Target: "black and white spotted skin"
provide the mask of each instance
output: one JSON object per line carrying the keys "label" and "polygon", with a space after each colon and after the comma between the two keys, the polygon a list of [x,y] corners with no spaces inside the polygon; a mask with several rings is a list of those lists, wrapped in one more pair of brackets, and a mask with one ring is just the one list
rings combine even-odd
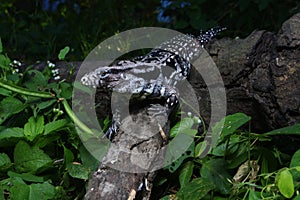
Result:
{"label": "black and white spotted skin", "polygon": [[[82,84],[89,86],[112,90],[115,92],[132,94],[132,97],[144,99],[152,99],[154,98],[165,99],[165,105],[169,113],[178,103],[178,95],[176,89],[176,84],[189,76],[192,61],[199,56],[203,47],[224,28],[212,28],[196,37],[188,35],[179,35],[151,50],[147,55],[129,60],[123,60],[108,66],[102,66],[91,72],[84,75],[81,79]],[[114,119],[114,120],[111,126],[107,131],[105,135],[111,140],[118,131],[119,119]]]}

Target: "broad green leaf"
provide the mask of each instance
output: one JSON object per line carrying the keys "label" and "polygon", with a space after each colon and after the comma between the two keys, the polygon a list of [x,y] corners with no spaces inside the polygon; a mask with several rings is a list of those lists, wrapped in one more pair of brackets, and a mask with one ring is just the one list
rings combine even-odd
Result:
{"label": "broad green leaf", "polygon": [[24,138],[24,130],[21,128],[16,127],[12,128],[8,128],[1,131],[0,132],[0,145],[1,147],[10,146],[14,146],[20,139]]}
{"label": "broad green leaf", "polygon": [[223,138],[232,134],[240,127],[249,121],[252,118],[242,113],[235,113],[237,114],[229,115],[224,118],[219,122],[212,128],[214,135],[220,135],[220,138],[223,139],[225,139]]}
{"label": "broad green leaf", "polygon": [[11,96],[4,98],[0,103],[1,114],[4,113],[10,113],[15,114],[23,110],[25,107],[24,103],[22,102],[18,99]]}
{"label": "broad green leaf", "polygon": [[47,182],[40,184],[39,183],[35,184],[33,184],[29,185],[30,190],[29,197],[28,199],[31,200],[51,199],[53,199],[55,197],[56,191],[54,186]]}
{"label": "broad green leaf", "polygon": [[14,160],[16,172],[20,173],[33,172],[33,173],[44,168],[49,165],[52,161],[50,157],[46,154],[45,155],[44,151],[35,146],[31,147],[30,145],[23,141],[21,141],[15,146],[14,153]]}
{"label": "broad green leaf", "polygon": [[58,56],[59,60],[64,60],[66,55],[67,55],[68,51],[69,53],[70,48],[71,47],[67,46],[63,49],[61,49]]}
{"label": "broad green leaf", "polygon": [[207,147],[209,147],[207,143],[207,140],[205,140],[203,141],[198,143],[195,148],[195,155],[196,159],[198,157],[202,157],[206,155],[207,152],[208,154],[209,150]]}
{"label": "broad green leaf", "polygon": [[52,199],[55,197],[56,191],[54,186],[47,182],[41,184],[39,183],[35,184],[27,185],[24,183],[17,183],[12,186],[10,190],[11,199],[23,200],[41,200],[41,199],[45,200]]}
{"label": "broad green leaf", "polygon": [[231,177],[227,171],[225,165],[226,164],[224,160],[222,159],[214,159],[204,162],[200,171],[200,174],[203,179],[205,181],[213,183],[218,191],[223,194],[229,194],[231,187],[231,183],[227,180],[231,178]]}
{"label": "broad green leaf", "polygon": [[40,183],[44,182],[44,178],[42,177],[36,176],[30,173],[23,173],[21,174],[10,171],[9,170],[8,175],[9,177],[13,178],[18,177],[25,181],[32,182]]}
{"label": "broad green leaf", "polygon": [[0,124],[6,120],[6,119],[14,114],[18,113],[23,110],[26,106],[25,104],[16,98],[15,98],[11,96],[4,98],[0,103]]}
{"label": "broad green leaf", "polygon": [[179,174],[179,180],[181,188],[185,186],[185,185],[189,183],[193,173],[194,166],[194,162],[190,161],[189,161],[185,163],[182,168]]}
{"label": "broad green leaf", "polygon": [[13,137],[20,138],[24,137],[24,130],[21,128],[16,127],[12,128],[9,128],[5,129],[0,132],[0,140]]}
{"label": "broad green leaf", "polygon": [[285,197],[287,198],[291,198],[293,196],[294,192],[294,186],[293,179],[292,175],[288,169],[283,169],[285,170],[280,171],[276,178],[277,180],[277,185],[281,194]]}
{"label": "broad green leaf", "polygon": [[270,136],[271,135],[300,135],[300,123],[290,126],[278,129],[265,133],[264,135]]}
{"label": "broad green leaf", "polygon": [[55,131],[58,131],[66,127],[69,122],[67,119],[62,119],[60,120],[59,120],[47,123],[44,128],[45,129],[44,131],[44,135],[46,135]]}
{"label": "broad green leaf", "polygon": [[6,172],[12,165],[11,161],[7,154],[3,153],[0,153],[0,173],[2,172]]}
{"label": "broad green leaf", "polygon": [[176,136],[168,145],[167,152],[166,150],[165,160],[164,160],[166,168],[172,173],[177,170],[183,161],[185,159],[189,157],[194,157],[194,141],[192,136],[181,133]]}
{"label": "broad green leaf", "polygon": [[171,138],[175,137],[178,133],[182,133],[184,130],[191,129],[192,125],[193,127],[194,122],[192,118],[185,117],[187,118],[183,118],[180,122],[176,123],[177,124],[173,126],[170,131],[170,138]]}
{"label": "broad green leaf", "polygon": [[22,200],[28,200],[29,194],[29,187],[23,182],[24,183],[17,182],[13,182],[13,186],[10,189],[10,197],[11,199]]}
{"label": "broad green leaf", "polygon": [[74,178],[78,178],[80,179],[87,180],[89,177],[89,175],[91,171],[87,168],[79,163],[70,163],[68,164],[67,165],[67,169],[70,176]]}
{"label": "broad green leaf", "polygon": [[32,118],[31,116],[26,124],[25,123],[24,130],[24,134],[29,141],[33,141],[35,138],[37,136],[43,133],[44,127],[44,118],[43,116],[39,116],[36,118],[35,119],[33,115]]}
{"label": "broad green leaf", "polygon": [[201,178],[197,178],[193,180],[184,187],[180,189],[178,193],[175,195],[180,199],[197,200],[203,198],[207,193],[215,188],[214,184]]}

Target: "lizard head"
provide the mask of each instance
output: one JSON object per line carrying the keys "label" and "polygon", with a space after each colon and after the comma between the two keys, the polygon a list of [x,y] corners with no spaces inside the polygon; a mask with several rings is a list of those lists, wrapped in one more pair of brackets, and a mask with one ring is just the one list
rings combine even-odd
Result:
{"label": "lizard head", "polygon": [[86,74],[81,78],[81,82],[82,84],[87,86],[91,86],[95,88],[98,87],[107,88],[111,88],[115,86],[117,84],[121,77],[121,72],[119,68],[120,67],[113,67],[103,66],[105,67],[100,67],[91,72],[90,72]]}

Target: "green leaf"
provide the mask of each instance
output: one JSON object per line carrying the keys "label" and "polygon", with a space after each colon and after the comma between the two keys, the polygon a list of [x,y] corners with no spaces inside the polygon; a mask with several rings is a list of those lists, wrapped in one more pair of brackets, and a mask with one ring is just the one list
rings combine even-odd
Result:
{"label": "green leaf", "polygon": [[292,174],[290,173],[289,169],[285,169],[281,171],[280,171],[276,178],[277,180],[277,185],[281,194],[285,197],[287,198],[291,198],[293,196],[294,192],[294,186]]}
{"label": "green leaf", "polygon": [[24,138],[24,132],[22,128],[15,127],[13,128],[9,128],[5,129],[0,132],[0,146],[3,147],[10,146],[14,146],[20,139]]}
{"label": "green leaf", "polygon": [[299,194],[294,198],[292,199],[294,200],[300,200],[300,194]]}
{"label": "green leaf", "polygon": [[11,161],[7,154],[4,153],[0,153],[0,172],[6,172],[12,165]]}
{"label": "green leaf", "polygon": [[54,186],[47,182],[41,184],[39,183],[35,184],[27,185],[24,183],[16,183],[11,187],[10,191],[11,199],[22,200],[24,199],[29,200],[38,200],[42,199],[45,200],[52,199],[55,197],[56,191]]}
{"label": "green leaf", "polygon": [[[229,140],[229,143],[227,143],[227,140],[223,141],[223,142],[218,144],[217,146],[213,148],[212,153],[213,155],[220,156],[225,156],[225,154],[235,154],[235,152],[240,153],[242,152],[237,152],[240,146],[239,144],[241,139],[240,136],[236,135],[232,135],[228,140]],[[245,144],[241,144],[244,145],[241,147],[245,147]]]}
{"label": "green leaf", "polygon": [[10,69],[10,63],[11,63],[10,59],[2,54],[0,54],[0,68],[2,68],[8,70]]}
{"label": "green leaf", "polygon": [[248,116],[242,113],[236,113],[232,115],[229,115],[224,118],[219,122],[212,128],[214,135],[220,135],[221,140],[228,136],[232,134],[240,127],[252,119]]}
{"label": "green leaf", "polygon": [[290,164],[290,166],[288,167],[293,168],[297,168],[292,170],[291,171],[291,172],[293,176],[294,181],[295,181],[299,182],[300,180],[300,149],[296,151],[292,157]]}
{"label": "green leaf", "polygon": [[176,136],[168,145],[167,151],[165,156],[165,160],[164,160],[166,168],[172,173],[177,170],[183,161],[185,159],[189,157],[194,157],[194,144],[193,137],[190,136],[182,133]]}
{"label": "green leaf", "polygon": [[0,88],[0,95],[7,96],[11,96],[12,94],[13,93],[9,90],[2,88]]}
{"label": "green leaf", "polygon": [[197,178],[193,180],[184,187],[180,189],[178,193],[175,195],[180,199],[197,200],[202,198],[207,195],[208,192],[214,189],[215,186],[212,183],[201,178]]}
{"label": "green leaf", "polygon": [[300,135],[300,123],[296,124],[295,125],[282,128],[271,131],[264,134],[265,135],[269,136],[272,135]]}
{"label": "green leaf", "polygon": [[90,172],[91,172],[90,170],[79,163],[70,163],[67,165],[67,169],[70,176],[74,178],[78,178],[80,179],[87,180],[89,177]]}
{"label": "green leaf", "polygon": [[300,166],[300,149],[296,151],[293,156],[291,160],[290,167],[290,168]]}
{"label": "green leaf", "polygon": [[207,144],[207,140],[205,140],[201,142],[196,145],[195,150],[195,157],[198,158],[196,157],[201,157],[201,155],[205,155],[202,153],[204,153],[208,146]]}
{"label": "green leaf", "polygon": [[51,106],[52,105],[58,101],[56,99],[52,99],[47,101],[42,102],[37,105],[37,108],[42,109],[44,109]]}
{"label": "green leaf", "polygon": [[224,160],[222,159],[214,159],[204,162],[200,171],[201,176],[205,181],[213,183],[218,191],[223,194],[229,194],[230,192],[231,187],[231,183],[227,180],[231,178],[231,177],[227,171],[225,165],[226,164]]}
{"label": "green leaf", "polygon": [[72,162],[73,162],[74,158],[74,156],[71,150],[70,150],[64,146],[64,163],[68,164]]}
{"label": "green leaf", "polygon": [[80,156],[82,163],[84,166],[94,171],[95,170],[96,170],[99,165],[100,160],[99,162],[92,154],[91,156],[91,153],[83,146],[85,145],[81,145],[79,148]]}
{"label": "green leaf", "polygon": [[35,119],[32,115],[32,117],[30,117],[28,121],[24,126],[24,134],[29,141],[33,141],[35,138],[37,136],[43,133],[44,127],[44,118],[43,116],[39,116]]}
{"label": "green leaf", "polygon": [[22,102],[16,98],[15,98],[11,96],[4,98],[0,103],[0,124],[6,120],[6,119],[14,114],[21,112],[25,107],[26,109],[26,105]]}
{"label": "green leaf", "polygon": [[176,125],[174,125],[170,131],[170,136],[171,138],[175,137],[178,133],[182,133],[183,131],[187,129],[191,129],[192,125],[193,127],[194,122],[192,118],[191,118],[185,117],[187,118],[183,118],[180,122],[176,123]]}
{"label": "green leaf", "polygon": [[47,123],[44,128],[44,135],[49,135],[47,134],[51,133],[55,131],[58,131],[64,128],[66,128],[66,127],[69,122],[67,119],[62,119],[60,120],[59,120]]}
{"label": "green leaf", "polygon": [[63,82],[60,84],[60,88],[61,90],[59,94],[60,94],[60,97],[67,99],[71,99],[71,98],[73,94],[73,89],[71,84],[69,83]]}
{"label": "green leaf", "polygon": [[255,192],[254,190],[250,190],[249,195],[249,200],[261,200],[260,192]]}
{"label": "green leaf", "polygon": [[60,52],[58,56],[59,60],[64,60],[65,58],[65,57],[70,50],[70,48],[71,47],[67,46],[65,48],[60,50]]}
{"label": "green leaf", "polygon": [[44,168],[52,163],[51,159],[48,155],[44,153],[44,151],[34,146],[32,147],[24,141],[20,141],[15,147],[14,152],[14,160],[16,172],[22,173],[31,172],[35,173],[36,172]]}
{"label": "green leaf", "polygon": [[4,52],[3,51],[3,48],[1,38],[0,39],[0,53]]}
{"label": "green leaf", "polygon": [[23,173],[21,174],[10,171],[9,170],[8,175],[9,177],[13,178],[18,177],[25,181],[31,182],[35,182],[40,183],[44,182],[44,178],[42,177],[36,176],[30,173]]}
{"label": "green leaf", "polygon": [[179,180],[181,188],[185,186],[187,184],[188,184],[192,176],[194,167],[194,163],[191,161],[189,161],[185,163],[182,168],[179,174]]}
{"label": "green leaf", "polygon": [[27,199],[32,200],[48,199],[52,199],[54,198],[56,193],[55,188],[54,186],[47,182],[41,184],[37,183],[38,184],[32,184],[29,186],[30,190],[29,198]]}
{"label": "green leaf", "polygon": [[44,75],[43,73],[37,70],[29,70],[25,75],[24,80],[25,78],[24,86],[25,86],[31,90],[35,91],[39,91],[39,92],[47,88],[48,84],[48,80],[49,78],[45,76]]}
{"label": "green leaf", "polygon": [[17,182],[13,182],[13,186],[10,189],[10,197],[11,199],[22,200],[28,200],[29,194],[29,187],[23,182],[24,183]]}

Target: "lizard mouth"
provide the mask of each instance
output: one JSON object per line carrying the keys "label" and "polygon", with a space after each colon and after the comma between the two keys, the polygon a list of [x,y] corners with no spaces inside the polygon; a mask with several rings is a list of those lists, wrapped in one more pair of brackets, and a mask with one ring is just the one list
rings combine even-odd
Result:
{"label": "lizard mouth", "polygon": [[111,75],[107,77],[104,79],[100,79],[99,84],[100,82],[100,86],[113,87],[118,84],[118,83],[120,79],[120,75],[114,74],[115,75]]}

